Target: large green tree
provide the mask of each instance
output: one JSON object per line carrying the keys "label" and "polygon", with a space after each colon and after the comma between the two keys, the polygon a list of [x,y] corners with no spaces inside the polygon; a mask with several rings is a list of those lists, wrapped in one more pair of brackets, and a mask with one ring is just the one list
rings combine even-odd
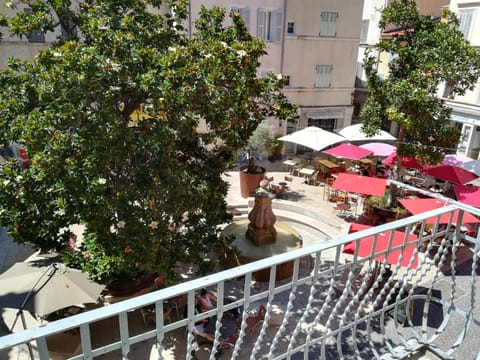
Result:
{"label": "large green tree", "polygon": [[428,15],[420,15],[414,0],[396,0],[383,10],[380,24],[380,28],[393,27],[396,31],[392,37],[383,39],[376,45],[377,51],[391,53],[388,76],[381,78],[378,73],[378,59],[373,52],[367,53],[364,62],[364,66],[368,79],[369,97],[361,112],[363,127],[366,133],[373,134],[380,128],[393,122],[400,126],[397,147],[397,170],[400,166],[401,156],[418,157],[430,164],[435,164],[441,161],[446,153],[450,152],[456,147],[460,135],[458,129],[454,127],[450,119],[451,111],[437,95],[438,87],[444,82],[448,83],[455,94],[464,94],[466,90],[473,88],[480,75],[480,53],[467,42],[458,28],[458,21],[453,13],[446,10],[441,21]]}
{"label": "large green tree", "polygon": [[[29,242],[44,250],[64,251],[72,235],[69,227],[73,224],[85,225],[83,244],[79,251],[66,251],[66,261],[91,273],[97,279],[108,280],[145,271],[171,271],[178,262],[195,262],[202,270],[209,261],[208,253],[217,249],[225,250],[230,245],[218,237],[220,225],[230,221],[225,200],[228,186],[221,176],[254,130],[266,117],[273,116],[282,119],[294,117],[297,111],[281,93],[281,80],[277,77],[257,78],[256,73],[260,57],[265,54],[265,43],[251,36],[238,15],[231,13],[233,26],[225,26],[225,11],[218,8],[202,9],[195,24],[196,31],[190,39],[182,25],[186,19],[186,1],[168,1],[167,7],[159,0],[83,0],[76,10],[68,0],[24,1],[33,11],[27,18],[22,11],[9,20],[9,32],[25,37],[33,30],[52,31],[60,25],[68,25],[63,37],[31,61],[10,60],[10,67],[0,73],[0,140],[5,146],[12,141],[24,144],[32,164],[24,170],[11,161],[0,173],[0,221],[18,243]],[[206,131],[198,131],[200,122],[206,123]]]}

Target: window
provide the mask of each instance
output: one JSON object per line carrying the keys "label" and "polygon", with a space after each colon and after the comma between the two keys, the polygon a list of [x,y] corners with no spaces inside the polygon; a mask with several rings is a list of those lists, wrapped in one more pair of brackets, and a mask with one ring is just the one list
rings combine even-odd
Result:
{"label": "window", "polygon": [[257,36],[267,42],[275,42],[281,40],[283,17],[282,10],[280,9],[269,10],[258,8],[257,29]]}
{"label": "window", "polygon": [[367,43],[369,26],[369,20],[362,20],[362,26],[360,38],[360,43],[364,44]]}
{"label": "window", "polygon": [[465,38],[465,39],[469,40],[471,28],[471,25],[474,11],[472,10],[467,10],[465,11],[460,11],[457,15],[459,22],[459,29],[463,34]]}
{"label": "window", "polygon": [[318,127],[324,130],[332,132],[334,131],[336,123],[336,119],[330,118],[331,119],[325,118],[327,119],[316,119],[308,118],[308,126],[311,126]]}
{"label": "window", "polygon": [[290,76],[288,75],[283,75],[283,83],[285,87],[290,87]]}
{"label": "window", "polygon": [[326,37],[335,37],[336,35],[336,29],[337,25],[338,13],[334,12],[321,12],[320,21],[320,31],[319,36]]}
{"label": "window", "polygon": [[247,30],[251,29],[250,28],[250,10],[248,7],[244,6],[231,6],[229,11],[233,11],[235,13],[239,14],[242,19],[244,20]]}
{"label": "window", "polygon": [[447,98],[449,99],[453,98],[453,92],[450,84],[446,83],[444,89],[443,94],[443,98]]}
{"label": "window", "polygon": [[287,25],[287,34],[292,35],[296,34],[295,33],[295,23],[293,22],[288,22]]}
{"label": "window", "polygon": [[330,87],[331,85],[331,77],[333,66],[331,65],[317,65],[316,68],[316,72],[315,87],[317,88],[321,88]]}
{"label": "window", "polygon": [[260,72],[260,78],[265,78],[269,76],[269,74],[273,73],[273,70],[269,69],[261,69]]}
{"label": "window", "polygon": [[66,41],[76,37],[77,35],[77,30],[76,26],[71,17],[67,15],[63,17],[60,21],[61,25],[61,36],[64,41]]}
{"label": "window", "polygon": [[[31,31],[30,31],[27,37],[28,37],[29,42],[34,43],[44,43],[45,41],[45,36],[43,32],[39,30],[33,30]],[[24,8],[24,14],[25,12],[26,16],[30,16],[32,14],[32,10],[29,8]]]}

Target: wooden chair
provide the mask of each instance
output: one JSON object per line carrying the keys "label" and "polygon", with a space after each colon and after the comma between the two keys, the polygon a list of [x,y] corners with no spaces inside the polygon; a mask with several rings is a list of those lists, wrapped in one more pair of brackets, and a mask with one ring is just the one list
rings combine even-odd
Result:
{"label": "wooden chair", "polygon": [[337,211],[339,216],[346,216],[348,212],[349,213],[351,214],[351,207],[350,203],[345,203],[341,202],[343,203],[337,203],[337,205],[333,208],[334,212]]}
{"label": "wooden chair", "polygon": [[[143,308],[141,310],[141,314],[145,325],[156,325],[156,320],[155,309]],[[170,308],[166,310],[165,310],[163,314],[163,319],[164,323],[168,323],[172,320],[171,319],[170,317],[173,310],[174,309]]]}
{"label": "wooden chair", "polygon": [[180,295],[171,299],[170,299],[168,303],[171,309],[175,310],[177,317],[180,317],[181,311],[187,304],[188,299],[187,296],[188,295]]}
{"label": "wooden chair", "polygon": [[260,306],[256,314],[250,316],[246,318],[247,327],[245,328],[245,332],[247,333],[252,332],[259,329],[260,325],[263,323],[266,313],[266,309],[264,305],[260,305]]}

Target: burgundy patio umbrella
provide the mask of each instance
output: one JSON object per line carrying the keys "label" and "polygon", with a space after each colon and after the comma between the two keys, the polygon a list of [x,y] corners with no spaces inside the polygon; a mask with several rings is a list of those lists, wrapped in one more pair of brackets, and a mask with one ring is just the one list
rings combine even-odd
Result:
{"label": "burgundy patio umbrella", "polygon": [[[423,199],[417,198],[415,199],[400,199],[398,200],[408,211],[414,215],[426,212],[431,210],[440,208],[444,206],[448,206],[450,204],[448,202],[432,198],[427,198]],[[480,219],[467,212],[463,213],[462,224],[473,223],[480,223]],[[440,216],[439,223],[443,224],[447,224],[450,220],[450,213],[445,213]],[[453,215],[452,222],[453,223],[458,221],[459,210],[455,210]],[[437,218],[436,216],[426,219],[426,224],[432,224],[436,222]]]}
{"label": "burgundy patio umbrella", "polygon": [[444,180],[454,184],[458,184],[462,185],[477,178],[477,175],[467,170],[461,168],[457,166],[445,164],[438,165],[420,170],[423,174],[429,175],[438,179]]}
{"label": "burgundy patio umbrella", "polygon": [[383,196],[385,192],[386,186],[386,179],[382,178],[376,178],[354,174],[346,173],[339,173],[337,177],[332,186],[332,188],[349,192],[353,193],[357,193],[366,195]]}
{"label": "burgundy patio umbrella", "polygon": [[358,160],[373,154],[373,152],[352,144],[341,144],[330,149],[322,151],[325,153],[338,157],[342,157],[348,159],[354,160]]}
{"label": "burgundy patio umbrella", "polygon": [[[399,231],[393,231],[393,237],[392,235],[392,231],[387,231],[382,233],[378,234],[376,244],[374,235],[363,238],[359,240],[358,249],[357,248],[357,241],[353,241],[344,245],[343,249],[343,253],[354,255],[356,250],[359,257],[367,257],[381,252],[385,252],[387,249],[406,245],[404,249],[400,248],[387,254],[382,254],[375,258],[376,261],[382,261],[386,260],[389,264],[397,264],[401,254],[403,256],[400,265],[403,266],[408,266],[415,250],[417,246],[417,236],[413,234],[409,234]],[[370,228],[370,226],[361,224],[352,224],[349,233],[359,231]],[[416,255],[411,267],[415,269],[418,265],[418,258]]]}
{"label": "burgundy patio umbrella", "polygon": [[[407,157],[403,156],[402,159],[401,164],[403,167],[417,169],[421,169],[425,167],[421,162],[419,158],[415,158]],[[386,158],[382,161],[384,163],[390,165],[395,165],[396,161],[397,153],[393,152]]]}
{"label": "burgundy patio umbrella", "polygon": [[480,187],[476,186],[468,185],[461,185],[455,184],[453,185],[457,199],[457,200],[465,204],[480,207]]}

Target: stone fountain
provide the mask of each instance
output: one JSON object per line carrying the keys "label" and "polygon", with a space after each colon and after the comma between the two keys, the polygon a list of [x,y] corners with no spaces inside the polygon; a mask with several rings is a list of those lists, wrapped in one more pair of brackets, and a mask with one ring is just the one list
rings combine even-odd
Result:
{"label": "stone fountain", "polygon": [[[300,234],[294,229],[286,223],[278,222],[272,208],[272,201],[276,196],[268,191],[261,191],[254,196],[254,206],[248,215],[248,219],[241,219],[227,226],[222,232],[222,236],[235,235],[234,241],[240,251],[240,255],[234,265],[243,264],[262,259],[297,249],[302,247],[302,240]],[[293,269],[293,262],[288,262],[277,266],[276,275],[276,280],[282,280],[292,275]],[[270,269],[266,269],[252,274],[256,281],[269,281]]]}

